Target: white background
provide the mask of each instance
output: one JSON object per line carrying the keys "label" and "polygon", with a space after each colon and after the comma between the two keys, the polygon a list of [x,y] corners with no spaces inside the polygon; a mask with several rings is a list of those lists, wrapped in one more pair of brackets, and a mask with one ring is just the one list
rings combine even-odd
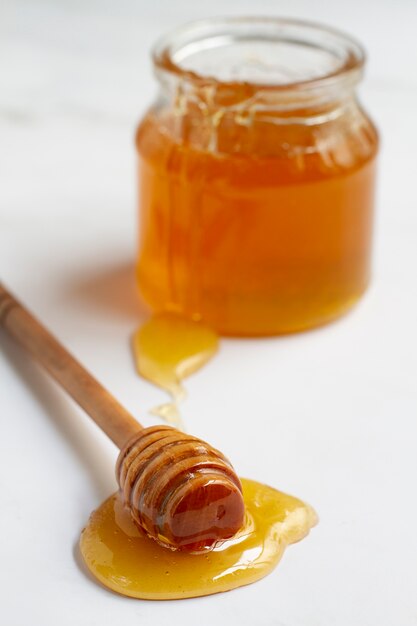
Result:
{"label": "white background", "polygon": [[1,402],[0,414],[0,620],[6,626],[142,624],[205,624],[300,626],[410,626],[417,623],[417,513],[416,498],[417,454],[417,284],[416,129],[417,103],[417,5],[415,0],[326,0],[188,1],[10,0],[0,7],[0,276],[128,408],[147,425],[155,422],[146,410],[164,400],[163,393],[135,376],[128,339],[141,318],[131,272],[135,251],[135,178],[134,127],[155,92],[148,55],[151,42],[167,29],[193,18],[219,14],[257,13],[296,16],[323,21],[351,32],[364,42],[370,55],[361,97],[382,132],[373,287],[351,315],[325,329],[293,337],[260,341],[223,341],[220,356],[188,382],[189,397],[182,410],[189,430],[217,445],[233,460],[241,475],[267,482],[311,502],[320,514],[320,524],[305,541],[289,549],[277,570],[261,582],[226,594],[181,602],[140,602],[112,594],[87,577],[77,553],[78,535],[92,509],[115,488],[113,473],[116,450],[78,408],[1,332],[0,364]]}

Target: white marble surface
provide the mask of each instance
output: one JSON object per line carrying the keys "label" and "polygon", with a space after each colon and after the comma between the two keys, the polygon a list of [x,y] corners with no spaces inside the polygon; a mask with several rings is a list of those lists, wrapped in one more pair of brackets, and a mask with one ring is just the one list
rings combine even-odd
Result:
{"label": "white marble surface", "polygon": [[115,486],[113,471],[116,450],[88,419],[0,332],[0,472],[1,498],[0,535],[0,620],[7,626],[138,624],[213,624],[275,626],[410,626],[417,623],[417,544],[415,483],[417,474],[417,341],[417,210],[416,206],[417,6],[415,0],[330,1],[282,0],[188,2],[184,1],[3,0],[0,20],[0,277],[38,314],[88,367],[146,424],[154,423],[146,410],[164,399],[161,392],[135,377],[127,340],[140,319],[131,274],[135,243],[134,125],[155,92],[148,59],[149,44],[163,31],[188,19],[224,13],[288,14],[324,21],[350,31],[367,44],[370,60],[362,97],[382,131],[374,283],[356,312],[326,329],[291,338],[262,341],[223,341],[220,357],[189,381],[184,415],[191,431],[221,446],[242,474],[264,481],[312,502],[322,521],[306,541],[289,549],[278,569],[263,581],[231,593],[190,601],[163,603],[135,601],[109,593],[87,577],[77,553],[78,536],[90,512]]}

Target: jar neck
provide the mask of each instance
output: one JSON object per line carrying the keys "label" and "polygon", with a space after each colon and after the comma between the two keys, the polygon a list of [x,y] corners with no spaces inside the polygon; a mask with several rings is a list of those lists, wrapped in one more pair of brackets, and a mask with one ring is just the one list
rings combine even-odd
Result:
{"label": "jar neck", "polygon": [[356,87],[361,77],[361,70],[337,77],[325,84],[311,84],[287,88],[283,86],[273,88],[247,83],[222,83],[214,81],[189,80],[158,70],[156,74],[160,85],[162,98],[179,116],[193,113],[213,118],[231,115],[243,124],[254,118],[272,120],[276,123],[289,124],[295,123],[310,124],[317,124],[336,118],[349,108],[356,105]]}
{"label": "jar neck", "polygon": [[162,38],[154,47],[152,57],[157,76],[162,85],[164,98],[175,103],[179,111],[193,108],[211,116],[227,114],[244,115],[273,115],[276,119],[305,118],[336,110],[354,98],[355,87],[361,76],[365,58],[362,46],[348,35],[323,25],[285,18],[251,16],[247,17],[213,18],[186,25]]}

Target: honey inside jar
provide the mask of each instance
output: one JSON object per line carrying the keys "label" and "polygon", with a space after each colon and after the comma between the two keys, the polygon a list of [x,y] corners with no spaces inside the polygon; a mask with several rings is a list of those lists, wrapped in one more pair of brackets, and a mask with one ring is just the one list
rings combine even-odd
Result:
{"label": "honey inside jar", "polygon": [[154,310],[173,310],[204,321],[222,334],[248,336],[279,334],[298,331],[329,322],[349,309],[363,293],[369,282],[375,164],[378,140],[375,129],[357,101],[354,88],[360,78],[363,61],[362,49],[346,36],[323,27],[286,20],[251,20],[225,19],[206,22],[185,28],[162,42],[155,52],[154,61],[163,88],[158,100],[138,128],[140,207],[140,244],[137,272],[141,293]]}

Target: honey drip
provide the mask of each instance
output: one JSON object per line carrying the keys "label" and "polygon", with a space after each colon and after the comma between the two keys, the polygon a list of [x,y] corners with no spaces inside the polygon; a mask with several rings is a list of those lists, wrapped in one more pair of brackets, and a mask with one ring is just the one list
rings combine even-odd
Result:
{"label": "honey drip", "polygon": [[178,408],[178,404],[184,399],[186,393],[181,381],[205,365],[218,350],[218,338],[216,333],[202,323],[185,318],[174,312],[162,312],[155,315],[137,330],[133,339],[133,345],[137,370],[141,376],[168,392],[172,398],[172,402],[166,403],[151,410],[152,414],[162,417],[165,421],[177,427],[183,427]]}
{"label": "honey drip", "polygon": [[118,493],[111,496],[92,514],[80,540],[81,553],[90,572],[105,586],[123,595],[149,600],[180,599],[208,595],[232,589],[255,582],[270,573],[278,563],[286,547],[304,538],[317,522],[317,516],[312,508],[298,499],[251,480],[242,479],[243,490],[247,514],[245,525],[237,537],[211,552],[200,555],[195,555],[171,551],[158,545],[134,525]]}

